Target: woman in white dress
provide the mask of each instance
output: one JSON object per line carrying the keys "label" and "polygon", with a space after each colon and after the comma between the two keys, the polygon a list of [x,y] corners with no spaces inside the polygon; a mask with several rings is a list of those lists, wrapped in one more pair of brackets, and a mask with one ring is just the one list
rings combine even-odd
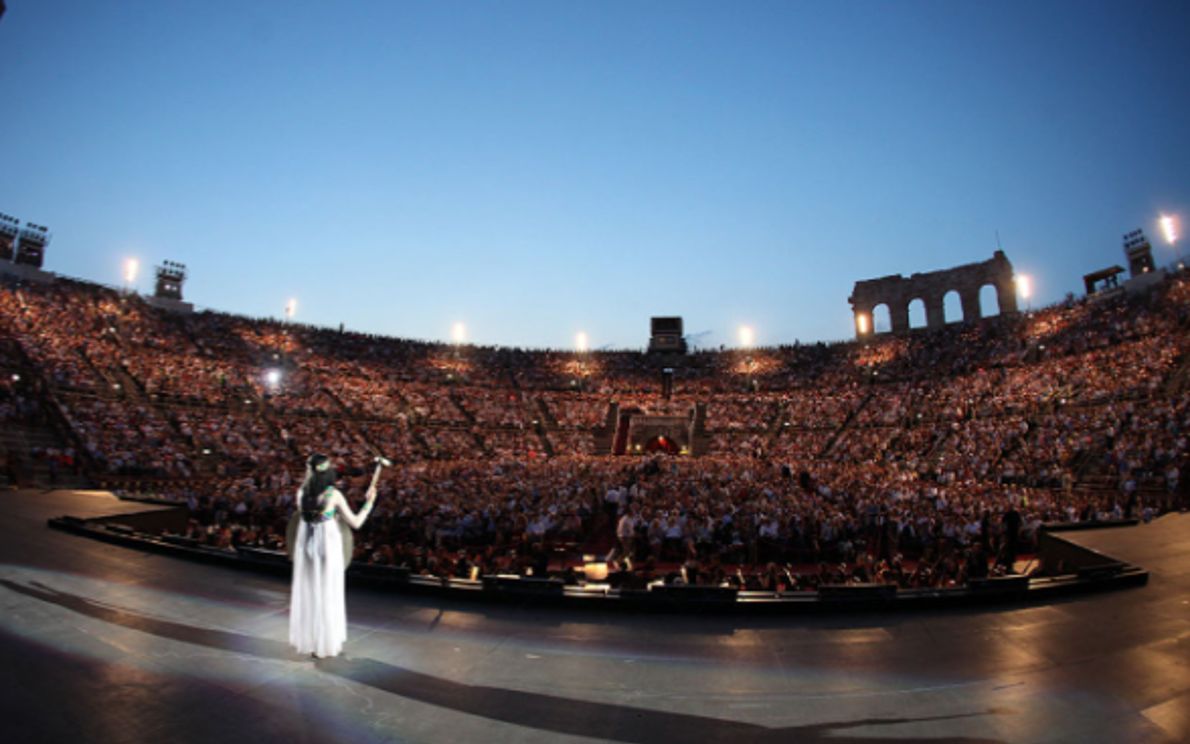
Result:
{"label": "woman in white dress", "polygon": [[292,547],[293,559],[289,636],[290,644],[300,653],[322,658],[339,655],[346,639],[346,618],[344,580],[346,566],[340,519],[352,529],[359,529],[370,513],[376,498],[376,478],[367,491],[365,506],[357,513],[353,512],[342,493],[335,488],[337,476],[328,457],[316,453],[307,460],[306,477],[296,497],[301,517]]}

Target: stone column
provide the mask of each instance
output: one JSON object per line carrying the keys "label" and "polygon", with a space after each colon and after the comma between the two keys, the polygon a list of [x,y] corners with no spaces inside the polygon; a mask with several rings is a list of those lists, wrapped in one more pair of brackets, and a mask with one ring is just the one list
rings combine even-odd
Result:
{"label": "stone column", "polygon": [[932,329],[937,329],[942,328],[945,324],[944,295],[936,293],[932,293],[923,297],[923,302],[925,306],[927,328]]}
{"label": "stone column", "polygon": [[904,333],[910,330],[908,306],[908,302],[902,298],[886,301],[890,311],[890,318],[893,333]]}
{"label": "stone column", "polygon": [[960,290],[960,298],[962,309],[963,321],[967,323],[971,323],[979,320],[982,316],[980,301],[980,292],[979,287],[966,287]]}
{"label": "stone column", "polygon": [[996,284],[997,295],[1001,314],[1016,314],[1019,310],[1017,301],[1015,281],[1013,276],[999,279]]}

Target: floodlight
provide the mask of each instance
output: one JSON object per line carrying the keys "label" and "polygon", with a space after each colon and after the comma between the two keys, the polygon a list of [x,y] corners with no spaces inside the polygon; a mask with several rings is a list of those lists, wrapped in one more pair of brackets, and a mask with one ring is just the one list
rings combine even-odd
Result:
{"label": "floodlight", "polygon": [[1019,274],[1014,277],[1018,293],[1022,298],[1027,300],[1031,297],[1032,291],[1032,284],[1030,276]]}
{"label": "floodlight", "polygon": [[739,337],[740,345],[745,348],[749,348],[753,346],[755,338],[754,330],[749,326],[744,325],[739,328]]}
{"label": "floodlight", "polygon": [[1172,246],[1180,237],[1178,230],[1178,221],[1176,217],[1171,215],[1162,215],[1159,221],[1161,229],[1166,241]]}

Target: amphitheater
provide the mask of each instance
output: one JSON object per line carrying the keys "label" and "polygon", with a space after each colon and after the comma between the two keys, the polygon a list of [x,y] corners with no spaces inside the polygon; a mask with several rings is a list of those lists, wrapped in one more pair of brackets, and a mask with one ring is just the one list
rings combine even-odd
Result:
{"label": "amphitheater", "polygon": [[[861,334],[858,341],[679,354],[529,350],[426,343],[212,312],[180,313],[133,293],[60,277],[44,283],[7,279],[0,289],[0,406],[10,519],[3,524],[5,720],[16,721],[19,739],[297,739],[579,741],[731,740],[1184,741],[1190,686],[1185,479],[1190,280],[1174,274],[1155,286],[909,332]],[[327,452],[348,476],[342,488],[356,497],[376,456],[390,457],[376,514],[355,541],[348,654],[312,665],[287,650],[284,534],[305,455]]]}

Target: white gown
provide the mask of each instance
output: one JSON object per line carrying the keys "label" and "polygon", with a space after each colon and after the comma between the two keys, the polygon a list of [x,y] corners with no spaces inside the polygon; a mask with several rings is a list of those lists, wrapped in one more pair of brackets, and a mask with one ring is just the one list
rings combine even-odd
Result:
{"label": "white gown", "polygon": [[289,643],[301,654],[313,654],[319,657],[330,657],[340,654],[347,635],[344,581],[345,569],[339,518],[333,517],[313,524],[301,519],[297,532],[294,553],[291,591]]}

